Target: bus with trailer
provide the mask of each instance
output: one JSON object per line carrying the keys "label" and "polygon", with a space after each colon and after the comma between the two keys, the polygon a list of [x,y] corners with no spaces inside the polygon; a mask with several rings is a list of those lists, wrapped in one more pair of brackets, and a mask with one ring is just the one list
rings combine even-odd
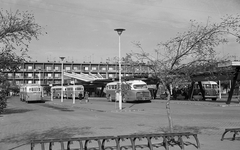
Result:
{"label": "bus with trailer", "polygon": [[82,99],[84,96],[84,86],[82,85],[71,85],[64,87],[66,88],[65,92],[66,98],[71,99],[73,98],[73,94],[75,93],[75,97],[80,98],[78,99]]}
{"label": "bus with trailer", "polygon": [[[217,83],[218,82],[212,81],[201,81],[202,86],[204,91],[205,99],[212,99],[212,101],[216,101],[219,95],[219,87]],[[198,86],[197,81],[194,85],[193,97],[197,95],[198,96],[202,96],[199,85]]]}
{"label": "bus with trailer", "polygon": [[[147,85],[144,81],[138,80],[132,80],[130,81],[126,81],[122,82],[121,88],[122,90],[122,102],[126,102],[141,101],[151,101],[151,94],[149,90],[148,89]],[[106,97],[108,101],[118,101],[118,99],[116,97],[117,93],[119,90],[119,82],[115,81],[117,82],[111,82],[106,85],[105,89]]]}
{"label": "bus with trailer", "polygon": [[55,86],[51,87],[51,93],[53,94],[53,98],[56,98],[60,99],[61,97],[61,91],[63,88],[63,97],[66,98],[66,94],[65,93],[66,87],[64,86]]}
{"label": "bus with trailer", "polygon": [[41,101],[44,102],[43,95],[43,87],[41,85],[37,84],[23,84],[25,85],[21,85],[20,88],[19,96],[21,101],[24,101],[28,103],[29,102],[37,101]]}

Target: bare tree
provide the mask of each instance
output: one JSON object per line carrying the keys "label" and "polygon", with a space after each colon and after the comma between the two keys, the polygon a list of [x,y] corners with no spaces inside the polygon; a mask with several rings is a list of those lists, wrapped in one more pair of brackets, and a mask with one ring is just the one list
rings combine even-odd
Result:
{"label": "bare tree", "polygon": [[1,106],[5,105],[4,102],[6,97],[4,95],[6,94],[5,90],[7,89],[3,88],[7,81],[6,76],[4,76],[3,71],[14,71],[19,69],[19,65],[24,62],[26,58],[30,58],[27,54],[29,46],[30,43],[33,38],[38,39],[38,37],[41,33],[41,31],[42,27],[36,23],[35,24],[35,20],[34,15],[26,11],[27,12],[22,12],[18,11],[14,12],[10,11],[5,11],[1,10],[0,13],[0,50],[1,48],[0,55],[0,77],[1,75],[0,85],[2,86],[1,91],[1,96],[0,98],[1,104],[0,109],[4,107],[1,107]]}
{"label": "bare tree", "polygon": [[155,50],[157,54],[157,58],[152,56],[144,50],[139,42],[133,43],[142,51],[135,53],[137,52],[132,52],[132,56],[142,61],[148,61],[150,64],[151,72],[153,77],[159,80],[159,82],[163,84],[166,89],[167,94],[167,98],[166,107],[168,116],[169,124],[169,131],[173,133],[173,128],[170,109],[170,85],[174,85],[185,80],[189,80],[192,75],[197,72],[209,71],[210,73],[213,69],[217,62],[227,59],[219,56],[215,48],[220,45],[228,42],[228,36],[230,35],[236,38],[236,42],[240,42],[240,15],[234,17],[232,16],[227,16],[222,19],[220,23],[212,23],[208,20],[205,25],[198,23],[195,21],[191,21],[191,28],[187,31],[179,34],[175,37],[165,42],[162,42],[158,44],[159,49]]}

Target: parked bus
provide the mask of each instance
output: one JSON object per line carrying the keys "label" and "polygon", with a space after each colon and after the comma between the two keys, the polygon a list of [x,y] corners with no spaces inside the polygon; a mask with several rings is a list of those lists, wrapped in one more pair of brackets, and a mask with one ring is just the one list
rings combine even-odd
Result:
{"label": "parked bus", "polygon": [[[205,96],[206,99],[213,99],[211,100],[216,101],[219,95],[219,88],[217,82],[213,81],[201,81]],[[193,96],[196,95],[201,95],[200,88],[198,84],[196,82],[194,86],[194,91]]]}
{"label": "parked bus", "polygon": [[[151,101],[151,95],[150,91],[149,91],[146,83],[140,80],[134,80],[130,81],[122,82],[122,100],[123,102],[132,101]],[[118,99],[116,99],[116,93],[118,92],[119,82],[110,82],[112,83],[108,83],[105,88],[106,97],[108,100],[109,101],[118,101]]]}
{"label": "parked bus", "polygon": [[20,100],[23,101],[27,102],[36,101],[43,101],[43,87],[37,84],[24,84],[26,85],[21,85],[20,88],[20,94],[19,92]]}
{"label": "parked bus", "polygon": [[84,86],[82,85],[68,85],[70,86],[66,86],[66,92],[65,90],[66,98],[73,98],[74,88],[75,90],[75,97],[79,98],[79,96],[81,100],[84,96]]}
{"label": "parked bus", "polygon": [[51,93],[53,94],[53,98],[61,98],[61,91],[63,88],[63,97],[66,98],[66,94],[65,93],[66,87],[62,86],[64,87],[60,86],[55,86],[51,87]]}

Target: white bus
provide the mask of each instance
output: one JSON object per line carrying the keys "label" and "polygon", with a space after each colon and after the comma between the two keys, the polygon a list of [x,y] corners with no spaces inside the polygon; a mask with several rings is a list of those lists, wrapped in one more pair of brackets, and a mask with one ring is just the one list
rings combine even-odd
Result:
{"label": "white bus", "polygon": [[20,94],[19,92],[20,100],[23,101],[27,102],[34,101],[43,101],[43,87],[37,84],[24,84],[26,85],[21,85],[20,88]]}
{"label": "white bus", "polygon": [[[201,81],[203,89],[205,93],[205,98],[208,99],[212,99],[212,101],[216,101],[219,95],[219,88],[217,82],[213,81]],[[200,88],[198,84],[197,85],[197,81],[194,86],[194,91],[193,96],[196,95],[201,95]]]}
{"label": "white bus", "polygon": [[[149,91],[146,83],[140,80],[134,80],[130,81],[122,82],[122,100],[123,102],[132,101],[151,101],[151,95],[150,91]],[[107,84],[105,88],[106,97],[108,100],[109,101],[118,101],[118,99],[116,99],[116,93],[118,92],[119,82],[115,81],[117,82],[112,82]]]}
{"label": "white bus", "polygon": [[51,87],[51,93],[53,94],[53,98],[61,98],[61,91],[63,88],[63,97],[66,98],[66,94],[65,93],[66,87],[62,86],[64,87],[60,86],[55,86]]}
{"label": "white bus", "polygon": [[75,90],[75,97],[80,98],[78,99],[82,99],[84,96],[84,86],[82,85],[68,85],[70,86],[66,86],[66,91],[65,92],[66,98],[73,98],[74,88]]}

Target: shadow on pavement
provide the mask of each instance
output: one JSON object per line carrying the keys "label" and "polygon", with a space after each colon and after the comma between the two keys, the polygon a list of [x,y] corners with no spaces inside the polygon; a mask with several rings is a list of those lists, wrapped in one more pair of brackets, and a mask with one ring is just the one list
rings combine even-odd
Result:
{"label": "shadow on pavement", "polygon": [[30,111],[34,111],[35,110],[27,109],[17,109],[8,108],[4,109],[4,111],[1,115],[0,113],[0,118],[2,115],[6,115],[20,113],[25,113]]}
{"label": "shadow on pavement", "polygon": [[[91,131],[91,127],[85,126],[87,127],[80,127],[82,128],[74,127],[65,127],[61,128],[53,127],[48,130],[41,132],[34,131],[30,131],[23,133],[14,134],[7,136],[0,140],[0,146],[1,144],[2,143],[13,143],[17,144],[16,148],[28,144],[29,144],[30,140],[56,139],[67,138],[71,138],[77,135],[88,135],[95,134]],[[15,148],[11,148],[14,149],[16,149]]]}
{"label": "shadow on pavement", "polygon": [[61,111],[73,112],[74,110],[68,108],[55,106],[46,104],[42,105],[42,106],[54,109]]}

